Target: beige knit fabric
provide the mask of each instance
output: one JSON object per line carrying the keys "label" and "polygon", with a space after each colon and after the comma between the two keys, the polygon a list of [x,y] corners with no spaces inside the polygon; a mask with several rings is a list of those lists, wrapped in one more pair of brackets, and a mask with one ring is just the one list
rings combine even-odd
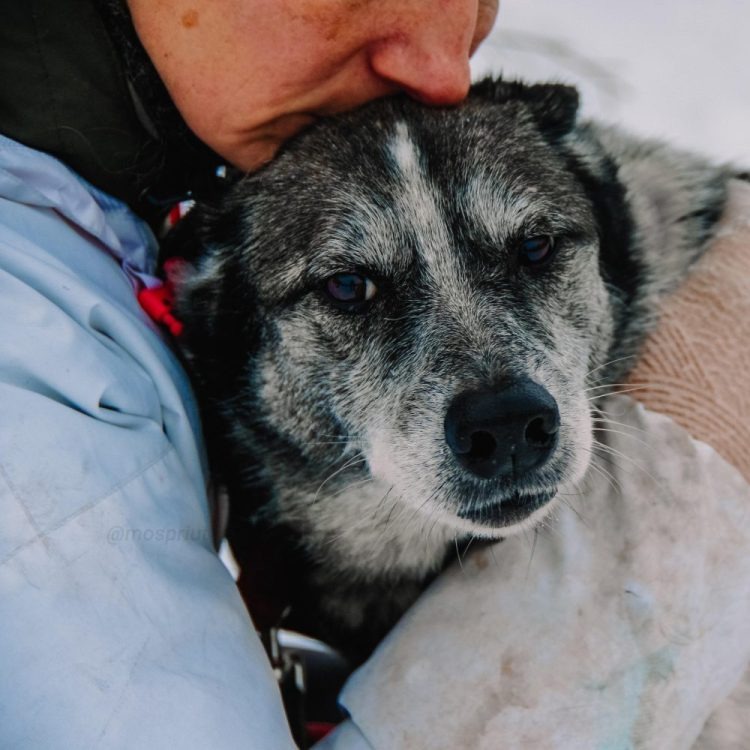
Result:
{"label": "beige knit fabric", "polygon": [[693,437],[710,445],[750,481],[750,183],[735,181],[732,185],[729,205],[714,244],[678,291],[666,301],[659,327],[647,343],[642,356],[630,380],[641,388],[632,394],[649,409],[669,416],[686,429]]}

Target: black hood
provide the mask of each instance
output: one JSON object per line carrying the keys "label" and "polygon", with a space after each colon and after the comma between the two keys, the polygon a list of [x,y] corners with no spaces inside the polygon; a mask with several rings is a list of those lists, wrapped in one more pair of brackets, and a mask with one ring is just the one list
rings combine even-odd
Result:
{"label": "black hood", "polygon": [[120,0],[0,0],[3,19],[0,29],[0,133],[60,159],[95,186],[123,200],[147,220],[156,219],[167,206],[190,193],[201,195],[211,191],[220,159],[190,132],[171,100],[136,35],[125,3]]}

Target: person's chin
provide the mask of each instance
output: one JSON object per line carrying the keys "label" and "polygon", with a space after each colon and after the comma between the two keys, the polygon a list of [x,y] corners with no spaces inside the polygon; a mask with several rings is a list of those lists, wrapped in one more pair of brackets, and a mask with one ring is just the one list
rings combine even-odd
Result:
{"label": "person's chin", "polygon": [[290,114],[277,118],[252,136],[247,142],[235,148],[236,154],[227,155],[228,159],[237,167],[247,172],[254,172],[271,162],[285,143],[290,139],[317,121],[317,117],[306,114]]}

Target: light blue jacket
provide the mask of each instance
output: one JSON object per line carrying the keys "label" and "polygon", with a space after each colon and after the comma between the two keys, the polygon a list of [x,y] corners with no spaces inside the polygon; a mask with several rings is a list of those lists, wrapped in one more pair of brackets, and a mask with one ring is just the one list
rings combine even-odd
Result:
{"label": "light blue jacket", "polygon": [[121,203],[87,185],[57,160],[0,136],[0,738],[2,750],[213,748],[280,750],[293,747],[270,669],[232,579],[213,550],[206,490],[206,470],[195,402],[180,364],[136,304],[135,284],[152,281],[157,246],[148,228]]}

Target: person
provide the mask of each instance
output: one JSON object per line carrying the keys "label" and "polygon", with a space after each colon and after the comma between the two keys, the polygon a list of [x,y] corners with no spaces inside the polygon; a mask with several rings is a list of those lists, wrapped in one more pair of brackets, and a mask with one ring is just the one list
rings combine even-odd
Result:
{"label": "person", "polygon": [[498,0],[371,0],[128,0],[37,1],[29,3],[4,2],[0,46],[0,500],[3,521],[0,536],[0,657],[6,677],[0,690],[0,746],[17,748],[66,747],[247,747],[274,750],[293,747],[274,680],[233,581],[215,553],[206,487],[207,475],[195,402],[185,375],[168,345],[137,305],[136,291],[153,283],[157,246],[151,228],[177,199],[210,191],[223,162],[244,170],[258,169],[292,135],[316,119],[400,91],[429,104],[458,104],[469,88],[469,57],[493,26]]}
{"label": "person", "polygon": [[[214,552],[202,440],[190,385],[167,344],[137,305],[135,291],[153,282],[157,244],[150,228],[177,199],[210,191],[224,161],[246,171],[261,167],[297,131],[320,117],[401,91],[430,105],[459,103],[469,89],[468,57],[491,29],[498,7],[492,0],[168,0],[72,0],[6,3],[0,45],[0,502],[0,657],[6,677],[0,690],[0,745],[11,747],[244,747],[279,750],[293,747],[270,670],[233,582]],[[645,416],[634,408],[618,419],[656,436],[675,486],[693,485],[693,501],[713,492],[704,512],[679,528],[690,541],[691,558],[679,533],[633,536],[633,512],[646,519],[647,502],[618,503],[592,490],[591,528],[575,526],[566,513],[561,537],[540,541],[534,567],[517,542],[498,548],[499,569],[477,554],[467,565],[478,572],[476,583],[454,570],[426,595],[343,695],[352,716],[327,742],[337,748],[498,747],[629,747],[686,747],[741,676],[750,656],[742,628],[747,619],[748,531],[741,509],[747,493],[746,409],[741,389],[744,348],[728,346],[741,359],[728,363],[722,392],[712,369],[699,369],[695,388],[678,388],[685,369],[670,373],[669,388],[690,398],[651,402],[657,412]],[[742,253],[715,255],[699,295],[688,293],[694,322],[710,289],[727,295],[710,303],[726,313],[708,326],[746,339],[748,314],[727,322],[748,296],[737,280],[749,277]],[[604,593],[607,554],[616,548],[625,556],[615,581],[628,584],[628,605]],[[643,377],[656,385],[670,364],[685,362],[685,347]],[[659,518],[662,530],[683,514],[677,503],[665,503]],[[699,403],[704,418],[680,426],[687,405]],[[659,559],[674,560],[667,586],[660,585]],[[630,498],[647,498],[649,492],[619,477]],[[727,429],[718,431],[710,414],[721,405]],[[669,619],[653,616],[660,597],[671,606]],[[447,659],[420,658],[444,643]],[[481,641],[489,644],[478,665],[470,659]],[[689,350],[686,361],[721,361]],[[555,622],[566,623],[567,638],[555,639]],[[735,406],[729,409],[716,393],[731,393]],[[585,591],[602,594],[588,610]],[[439,626],[426,641],[423,622]],[[710,610],[723,618],[694,617]]]}

